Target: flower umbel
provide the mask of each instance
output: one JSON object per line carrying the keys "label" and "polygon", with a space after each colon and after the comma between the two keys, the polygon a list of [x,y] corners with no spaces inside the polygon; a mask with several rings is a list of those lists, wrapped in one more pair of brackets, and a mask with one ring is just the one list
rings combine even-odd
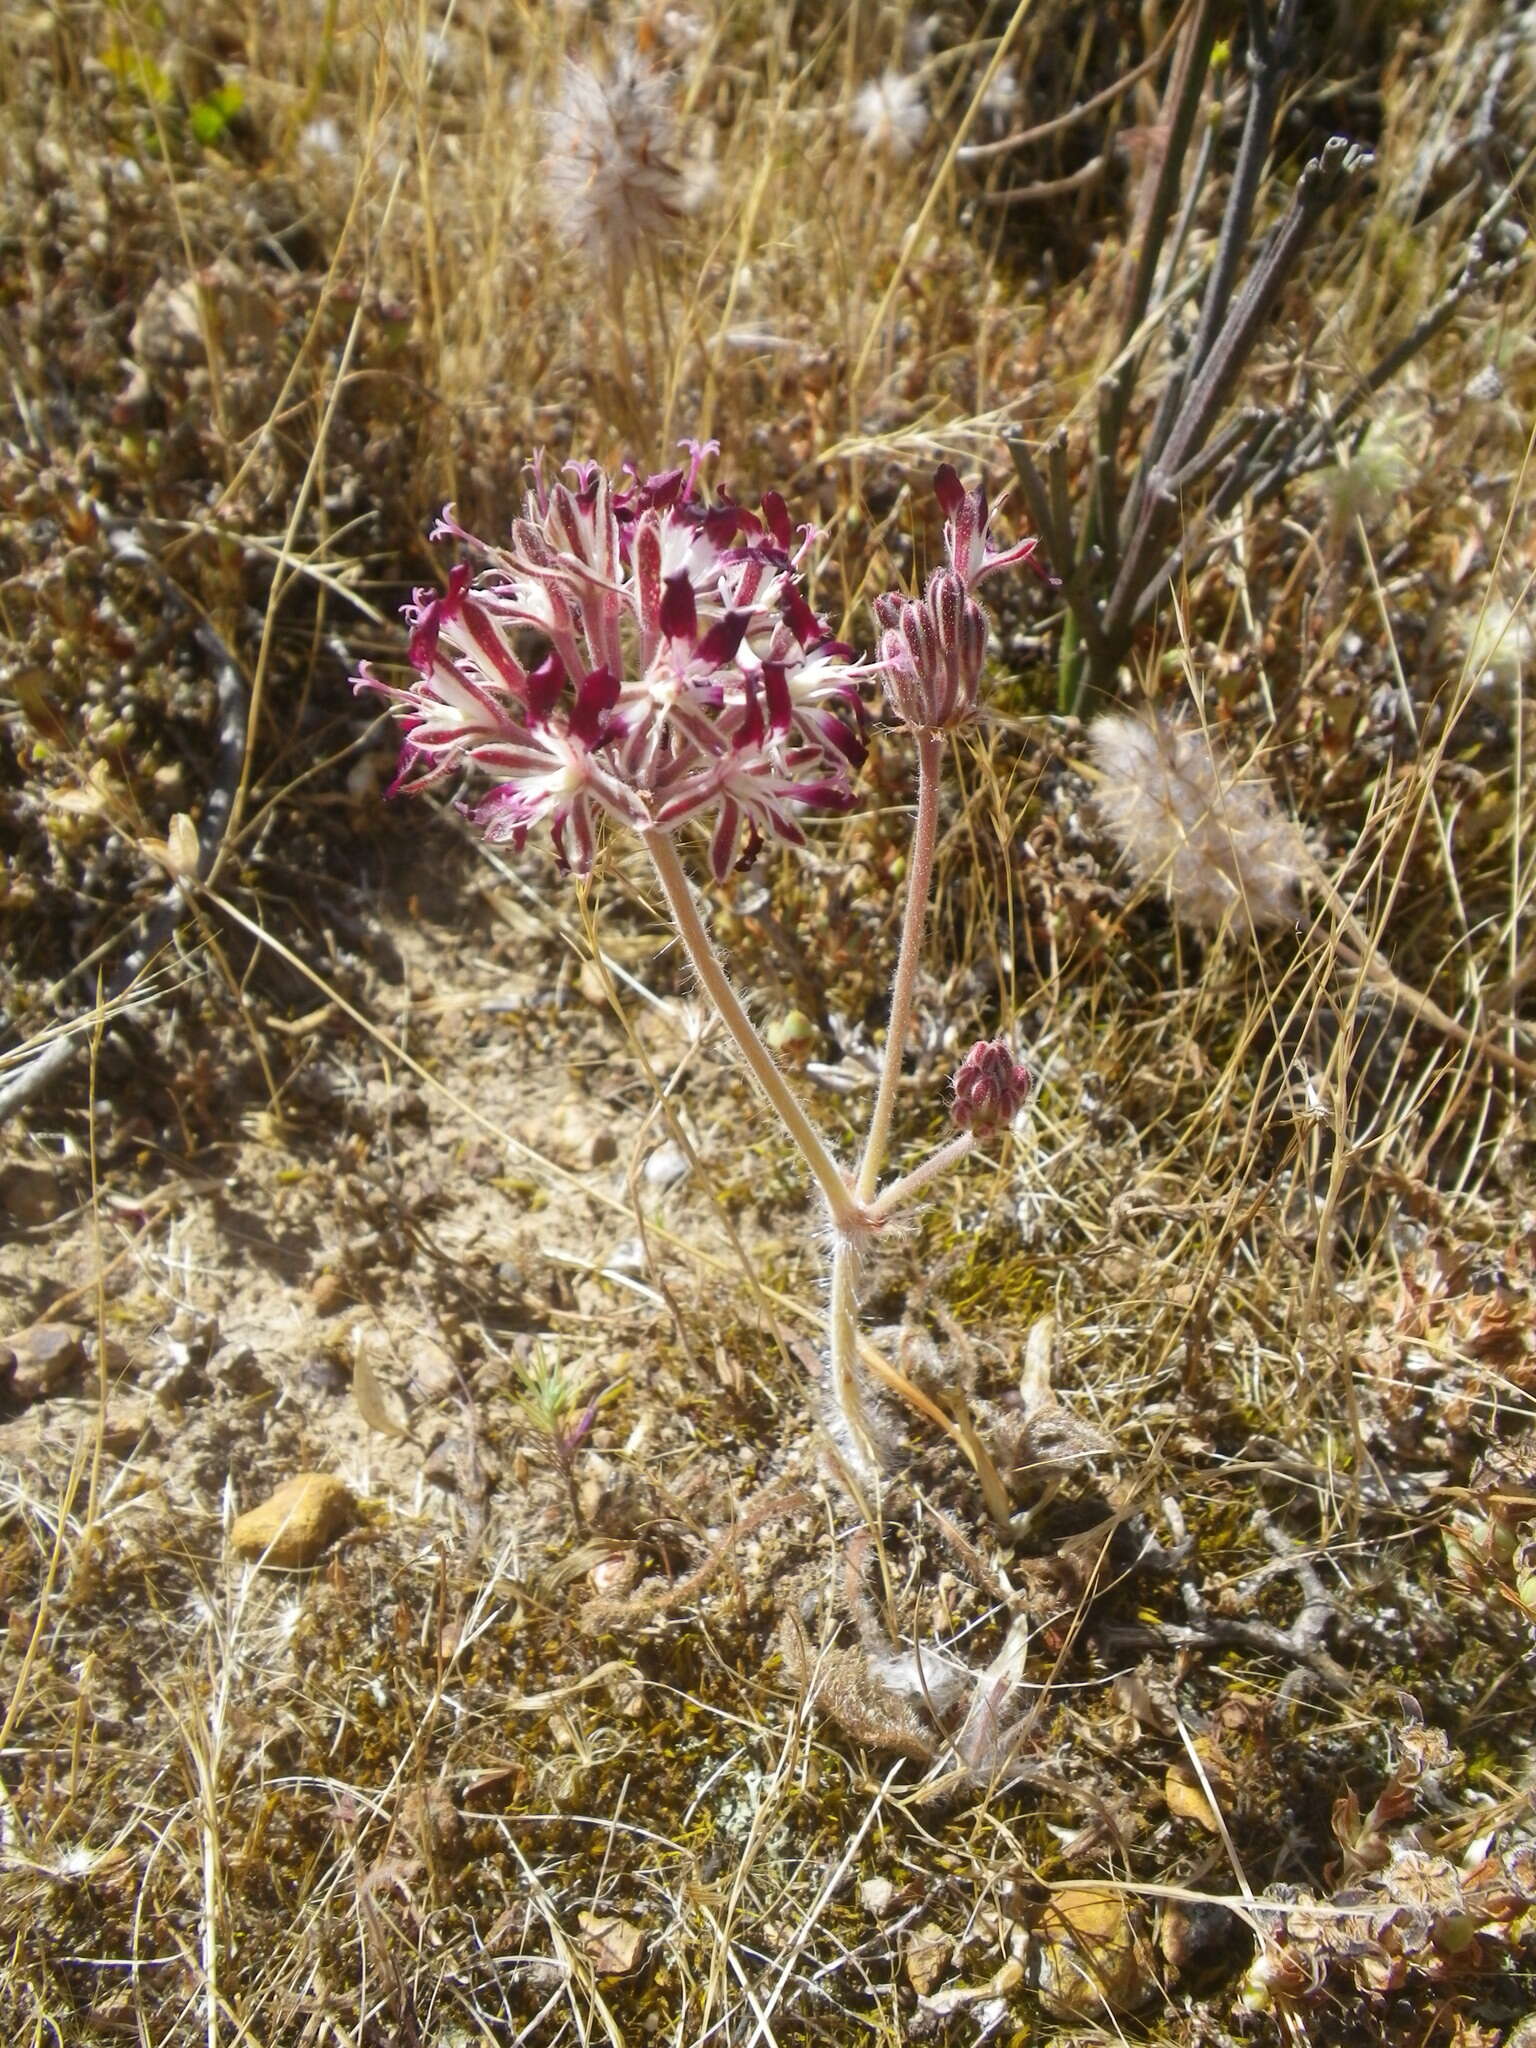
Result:
{"label": "flower umbel", "polygon": [[[674,833],[695,819],[708,824],[710,868],[720,880],[767,836],[801,845],[800,810],[848,808],[861,751],[857,660],[809,606],[795,576],[807,542],[794,536],[782,500],[769,492],[759,512],[703,495],[698,478],[706,450],[690,444],[689,466],[615,485],[595,464],[571,464],[567,480],[548,484],[535,464],[532,490],[504,548],[476,539],[445,512],[435,534],[457,539],[483,566],[457,565],[443,594],[420,589],[407,612],[416,682],[405,690],[382,684],[364,667],[356,681],[391,700],[406,734],[395,790],[413,792],[467,772],[491,784],[464,812],[489,840],[522,846],[533,827],[547,822],[560,862],[585,874],[594,860],[601,819],[635,830]],[[545,646],[531,665],[520,649],[532,632]]]}
{"label": "flower umbel", "polygon": [[921,598],[892,593],[875,598],[875,611],[881,627],[880,666],[887,701],[896,720],[915,732],[938,732],[965,724],[974,714],[990,631],[988,613],[974,594],[976,585],[996,570],[1032,561],[1038,543],[1030,537],[1009,548],[993,549],[988,536],[988,508],[984,486],[965,489],[952,465],[943,464],[935,475],[935,493],[945,514],[945,542],[949,566],[934,571]]}
{"label": "flower umbel", "polygon": [[[396,688],[362,668],[355,683],[387,699],[405,732],[396,790],[420,790],[460,777],[474,789],[461,808],[486,838],[522,846],[535,826],[546,825],[562,865],[588,872],[604,825],[630,831],[644,849],[696,978],[819,1190],[832,1243],[828,1293],[828,1364],[839,1448],[859,1467],[877,1453],[862,1397],[858,1336],[858,1254],[871,1235],[989,1136],[1009,1125],[1031,1090],[1031,1076],[1002,1040],[977,1044],[956,1074],[951,1111],[959,1132],[900,1178],[881,1183],[914,1007],[936,841],[945,732],[974,713],[989,627],[973,588],[993,570],[1030,558],[1034,542],[992,548],[983,490],[966,491],[948,465],[936,477],[949,558],[920,596],[879,599],[880,657],[862,664],[814,610],[799,581],[815,530],[793,529],[783,499],[770,490],[756,512],[701,487],[699,471],[716,446],[687,443],[687,467],[613,480],[593,462],[574,462],[552,483],[536,460],[523,511],[500,546],[474,537],[447,510],[434,531],[466,551],[441,594],[422,588],[407,609],[414,683]],[[800,845],[804,810],[848,808],[862,755],[860,683],[876,673],[915,744],[918,784],[899,951],[880,1077],[861,1154],[852,1167],[839,1159],[802,1105],[727,974],[675,841],[684,826],[703,825],[715,879],[750,860],[764,838]],[[565,1477],[593,1417],[589,1408],[548,1437]]]}
{"label": "flower umbel", "polygon": [[969,595],[961,577],[952,569],[935,570],[921,599],[888,594],[875,599],[875,612],[883,628],[880,646],[882,676],[887,701],[897,720],[914,731],[938,731],[964,724],[974,713],[989,634],[989,623],[984,609]]}

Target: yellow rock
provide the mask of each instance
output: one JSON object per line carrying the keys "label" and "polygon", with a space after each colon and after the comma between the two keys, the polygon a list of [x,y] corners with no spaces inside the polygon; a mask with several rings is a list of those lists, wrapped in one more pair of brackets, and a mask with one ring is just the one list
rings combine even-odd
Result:
{"label": "yellow rock", "polygon": [[[1164,1794],[1168,1810],[1174,1818],[1190,1820],[1214,1835],[1221,1833],[1220,1820],[1192,1763],[1185,1757],[1170,1764],[1165,1775]],[[1235,1802],[1235,1786],[1227,1763],[1213,1745],[1203,1738],[1196,1738],[1194,1745],[1211,1791],[1223,1811],[1229,1811]]]}
{"label": "yellow rock", "polygon": [[952,1951],[952,1942],[942,1928],[933,1923],[925,1923],[908,1938],[905,1951],[905,1972],[913,1990],[920,1996],[928,1996],[942,1979],[948,1967]]}
{"label": "yellow rock", "polygon": [[1135,2012],[1156,1996],[1159,1988],[1137,1914],[1120,1890],[1104,1885],[1085,1884],[1061,1887],[1040,1911],[1032,1977],[1046,2011],[1060,2019],[1102,2018],[1106,2012]]}
{"label": "yellow rock", "polygon": [[326,1546],[352,1522],[356,1511],[356,1500],[344,1483],[327,1474],[308,1472],[295,1475],[263,1502],[239,1517],[231,1529],[231,1546],[241,1555],[278,1568],[300,1568],[314,1563]]}
{"label": "yellow rock", "polygon": [[595,1972],[600,1976],[623,1977],[635,1973],[644,1959],[647,1937],[643,1928],[618,1916],[584,1911],[577,1916],[582,1935],[582,1945]]}

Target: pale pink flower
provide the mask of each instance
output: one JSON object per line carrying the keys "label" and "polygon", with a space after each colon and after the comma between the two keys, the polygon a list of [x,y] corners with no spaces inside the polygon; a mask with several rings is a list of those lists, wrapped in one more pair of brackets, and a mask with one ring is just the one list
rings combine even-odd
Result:
{"label": "pale pink flower", "polygon": [[[602,820],[629,830],[674,832],[695,821],[707,826],[710,867],[719,879],[768,837],[800,845],[802,809],[844,810],[853,802],[852,773],[862,759],[859,663],[806,601],[795,574],[798,546],[782,498],[768,492],[760,512],[705,496],[698,479],[707,450],[691,443],[688,467],[615,483],[593,463],[574,463],[552,483],[535,462],[531,489],[504,547],[477,540],[446,511],[435,530],[476,556],[480,574],[459,563],[442,594],[420,589],[406,610],[416,682],[404,689],[381,683],[365,666],[356,681],[388,698],[405,732],[395,792],[417,792],[454,777],[491,785],[463,801],[464,814],[489,840],[522,846],[533,827],[547,823],[560,862],[584,874],[593,864]],[[518,641],[532,630],[542,638],[542,659],[524,659]]]}

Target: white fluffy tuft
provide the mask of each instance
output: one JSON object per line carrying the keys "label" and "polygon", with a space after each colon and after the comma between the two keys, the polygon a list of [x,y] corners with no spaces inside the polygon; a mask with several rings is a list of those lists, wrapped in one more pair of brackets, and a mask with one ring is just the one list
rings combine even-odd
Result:
{"label": "white fluffy tuft", "polygon": [[907,161],[921,144],[928,125],[928,113],[917,79],[890,68],[877,79],[866,83],[855,97],[850,118],[853,129],[870,148],[898,163]]}
{"label": "white fluffy tuft", "polygon": [[594,271],[623,281],[644,251],[666,237],[685,208],[684,180],[669,155],[673,137],[666,81],[628,52],[617,59],[606,76],[573,59],[566,62],[558,105],[545,125],[546,210],[558,231],[581,248]]}
{"label": "white fluffy tuft", "polygon": [[1296,887],[1308,864],[1297,828],[1278,812],[1270,785],[1261,775],[1233,767],[1199,727],[1182,727],[1160,717],[1144,719],[1112,713],[1097,720],[1090,732],[1090,749],[1104,780],[1095,798],[1098,812],[1139,882],[1163,887],[1179,921],[1205,932],[1230,928],[1246,934],[1294,918]]}

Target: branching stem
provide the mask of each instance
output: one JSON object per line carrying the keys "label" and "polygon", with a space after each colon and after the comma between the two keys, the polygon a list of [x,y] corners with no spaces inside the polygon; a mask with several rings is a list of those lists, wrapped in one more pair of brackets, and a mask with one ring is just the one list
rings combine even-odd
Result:
{"label": "branching stem", "polygon": [[869,1205],[868,1216],[871,1223],[878,1225],[887,1221],[933,1181],[960,1164],[974,1147],[975,1140],[973,1132],[965,1131],[948,1141],[917,1167],[889,1184]]}
{"label": "branching stem", "polygon": [[844,1173],[807,1116],[738,997],[713,946],[671,835],[651,828],[641,835],[667,899],[675,926],[701,984],[727,1028],[751,1074],[785,1126],[822,1193],[839,1240],[861,1226],[861,1212]]}
{"label": "branching stem", "polygon": [[894,1103],[910,1029],[930,892],[937,831],[938,797],[943,741],[936,731],[918,733],[918,805],[908,866],[908,884],[899,957],[893,985],[883,1065],[855,1190],[861,1204],[873,1200],[888,1144]]}

